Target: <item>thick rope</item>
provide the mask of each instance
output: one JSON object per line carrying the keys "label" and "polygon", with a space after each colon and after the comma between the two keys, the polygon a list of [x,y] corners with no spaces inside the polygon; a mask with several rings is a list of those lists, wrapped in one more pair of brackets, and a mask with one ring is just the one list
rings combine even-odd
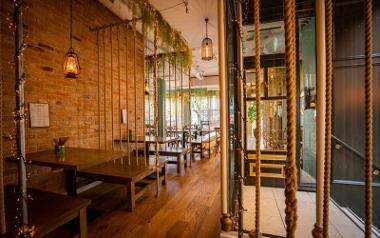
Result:
{"label": "thick rope", "polygon": [[297,189],[297,185],[296,150],[296,89],[295,42],[295,0],[284,1],[284,11],[285,33],[286,53],[286,74],[287,80],[286,84],[287,90],[287,157],[285,169],[285,202],[286,206],[285,211],[285,220],[287,233],[287,237],[295,238],[295,233],[297,221],[297,200],[296,195]]}
{"label": "thick rope", "polygon": [[[0,133],[0,234],[5,234],[6,232],[5,209],[4,198],[4,189],[3,168],[3,119],[3,77],[2,73],[1,72],[0,82]],[[1,71],[1,65],[0,63],[0,73]]]}
{"label": "thick rope", "polygon": [[261,122],[260,97],[261,93],[260,86],[260,80],[261,82],[260,75],[261,68],[260,61],[261,61],[260,56],[260,0],[254,0],[254,26],[255,48],[255,66],[256,78],[255,82],[256,86],[256,143],[256,166],[255,170],[256,174],[255,179],[256,177],[255,190],[255,238],[261,237],[260,226],[260,207],[261,173],[261,139],[260,141],[261,135]]}
{"label": "thick rope", "polygon": [[365,0],[365,237],[370,238],[372,234],[372,162],[373,158],[372,149],[373,115],[373,77],[372,54],[372,43],[373,39],[372,26],[372,0]]}
{"label": "thick rope", "polygon": [[325,138],[324,171],[324,178],[323,201],[323,214],[322,229],[323,237],[329,237],[329,214],[330,192],[331,163],[331,143],[332,121],[332,82],[333,72],[332,49],[332,42],[333,26],[332,19],[333,15],[332,4],[332,0],[327,0],[326,11],[327,9],[326,16],[326,76],[326,104],[325,127]]}

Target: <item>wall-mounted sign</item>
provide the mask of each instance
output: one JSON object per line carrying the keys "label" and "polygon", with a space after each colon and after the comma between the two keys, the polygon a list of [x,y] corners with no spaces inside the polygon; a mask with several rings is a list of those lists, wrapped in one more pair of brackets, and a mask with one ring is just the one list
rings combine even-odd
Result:
{"label": "wall-mounted sign", "polygon": [[128,119],[127,113],[128,115],[127,109],[121,109],[121,122],[122,124],[126,124]]}
{"label": "wall-mounted sign", "polygon": [[49,113],[49,105],[46,103],[30,103],[29,105],[30,123],[30,127],[41,128],[48,127],[50,126]]}

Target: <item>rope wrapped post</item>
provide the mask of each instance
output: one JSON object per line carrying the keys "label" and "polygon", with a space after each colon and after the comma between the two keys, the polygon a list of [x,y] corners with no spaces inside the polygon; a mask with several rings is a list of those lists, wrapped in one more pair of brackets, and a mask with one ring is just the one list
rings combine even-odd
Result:
{"label": "rope wrapped post", "polygon": [[331,162],[331,146],[332,124],[332,81],[333,73],[332,44],[333,24],[332,19],[333,13],[332,6],[332,0],[327,0],[326,31],[326,99],[325,130],[325,144],[324,163],[323,204],[323,212],[322,233],[323,237],[329,237],[329,215],[330,193]]}
{"label": "rope wrapped post", "polygon": [[158,126],[157,121],[159,120],[158,105],[158,96],[159,98],[158,91],[157,69],[157,48],[158,38],[157,34],[158,28],[158,24],[157,19],[155,19],[154,28],[154,39],[153,60],[153,72],[154,94],[154,130],[155,144],[154,142],[155,150],[155,154],[156,176],[156,195],[158,198],[159,194],[159,163],[158,144]]}
{"label": "rope wrapped post", "polygon": [[15,74],[16,76],[15,88],[16,92],[16,110],[14,119],[16,123],[16,140],[18,164],[18,187],[20,196],[21,212],[21,223],[19,229],[19,234],[24,235],[30,234],[28,214],[27,199],[27,184],[26,167],[25,163],[26,159],[25,142],[25,111],[24,88],[25,75],[24,72],[24,60],[23,51],[25,47],[23,29],[23,0],[14,0],[15,12],[15,24],[16,28],[15,39],[15,43],[16,55],[15,53],[16,70]]}
{"label": "rope wrapped post", "polygon": [[260,107],[261,105],[260,94],[261,96],[260,83],[261,80],[260,75],[261,68],[260,35],[260,0],[254,0],[254,7],[253,5],[254,13],[254,30],[255,52],[255,70],[256,74],[255,81],[256,105],[256,129],[255,133],[256,143],[256,153],[255,176],[255,228],[253,236],[257,238],[261,237],[260,222],[260,198],[261,176],[261,115],[261,111]]}
{"label": "rope wrapped post", "polygon": [[294,238],[297,222],[297,200],[296,196],[297,188],[297,178],[296,155],[296,74],[295,67],[296,69],[295,60],[295,0],[284,1],[284,10],[285,32],[286,77],[287,79],[286,85],[287,91],[287,157],[285,169],[285,202],[286,206],[285,211],[285,220],[287,233],[286,237],[290,238]]}
{"label": "rope wrapped post", "polygon": [[370,238],[372,235],[372,176],[373,150],[372,146],[373,140],[373,83],[373,72],[372,55],[373,47],[372,16],[372,0],[365,0],[365,14],[364,12],[365,20],[365,237]]}

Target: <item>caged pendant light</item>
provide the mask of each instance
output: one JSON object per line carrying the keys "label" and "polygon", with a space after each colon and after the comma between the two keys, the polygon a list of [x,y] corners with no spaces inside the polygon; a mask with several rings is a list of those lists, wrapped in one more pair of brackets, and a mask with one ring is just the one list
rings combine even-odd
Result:
{"label": "caged pendant light", "polygon": [[206,36],[202,41],[202,47],[201,45],[202,53],[202,60],[209,61],[213,59],[214,58],[213,51],[213,45],[212,41],[208,36],[208,18],[205,18],[206,26]]}
{"label": "caged pendant light", "polygon": [[65,56],[64,67],[64,73],[66,78],[74,79],[77,78],[80,73],[80,69],[79,60],[77,55],[74,50],[72,46],[72,11],[72,0],[70,0],[70,47],[68,51]]}

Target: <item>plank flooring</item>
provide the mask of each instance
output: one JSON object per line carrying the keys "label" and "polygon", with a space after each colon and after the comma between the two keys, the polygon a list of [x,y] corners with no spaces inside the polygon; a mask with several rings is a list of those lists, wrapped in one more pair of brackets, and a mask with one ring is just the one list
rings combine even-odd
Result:
{"label": "plank flooring", "polygon": [[175,165],[168,165],[168,181],[166,187],[161,187],[160,197],[156,199],[154,185],[150,191],[141,200],[137,201],[135,211],[128,212],[125,202],[126,188],[120,185],[102,184],[80,195],[82,197],[93,199],[92,207],[106,212],[97,219],[90,223],[88,227],[89,237],[137,237],[141,238],[148,237],[206,237],[208,238],[219,237],[220,231],[220,179],[219,156],[211,159],[204,159],[193,163],[193,167],[184,169],[181,174],[177,174]]}
{"label": "plank flooring", "polygon": [[[220,186],[219,157],[194,162],[192,168],[184,169],[181,174],[177,174],[175,165],[168,165],[168,182],[166,187],[161,187],[160,197],[156,199],[154,185],[143,198],[136,203],[136,208],[134,212],[128,212],[125,201],[126,189],[123,185],[102,184],[79,195],[92,200],[91,207],[105,212],[88,225],[89,237],[103,237],[122,238],[135,237],[141,238],[150,237],[190,237],[209,238],[220,237]],[[277,188],[263,187],[261,194],[261,218],[262,232],[282,237],[285,235],[284,212],[285,205],[283,189]],[[315,194],[308,192],[298,192],[299,214],[296,237],[311,237],[311,231],[315,220]],[[333,203],[331,203],[330,222],[330,237],[363,237],[362,231]],[[254,186],[246,186],[243,191],[244,199],[244,206],[247,210],[244,215],[244,228],[250,231],[253,227],[254,221]]]}

